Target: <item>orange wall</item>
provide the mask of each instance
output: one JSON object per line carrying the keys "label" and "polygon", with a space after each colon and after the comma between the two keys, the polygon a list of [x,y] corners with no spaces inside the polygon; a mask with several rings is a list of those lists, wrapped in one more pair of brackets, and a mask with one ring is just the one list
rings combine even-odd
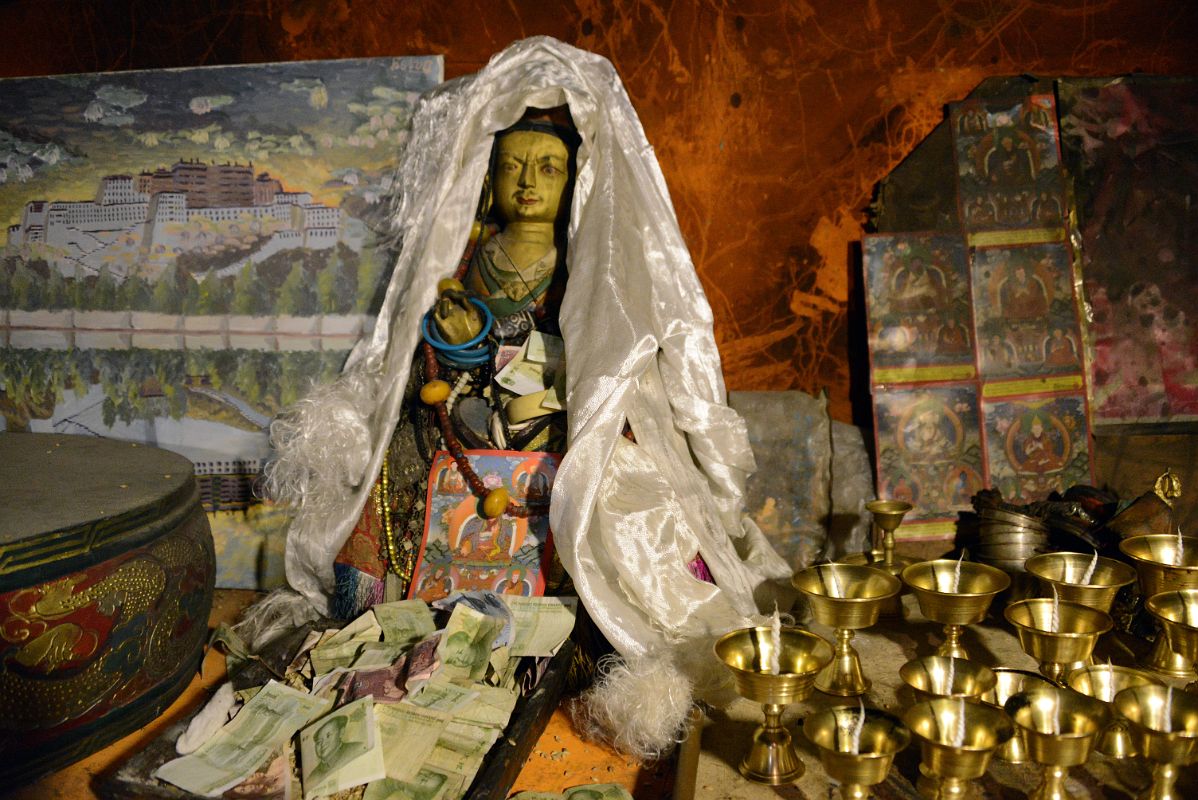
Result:
{"label": "orange wall", "polygon": [[873,187],[939,121],[944,103],[961,97],[986,76],[1019,73],[1098,75],[1138,70],[1160,73],[1198,73],[1198,5],[1189,0],[796,0],[729,2],[710,0],[580,0],[556,3],[538,1],[234,0],[32,0],[0,6],[0,25],[7,34],[0,52],[0,76],[423,53],[444,54],[447,78],[474,71],[493,53],[517,38],[546,33],[609,57],[622,75],[665,172],[682,225],[713,307],[730,389],[828,389],[834,417],[850,418],[850,386],[846,329],[848,301],[857,280],[849,243],[859,239]]}

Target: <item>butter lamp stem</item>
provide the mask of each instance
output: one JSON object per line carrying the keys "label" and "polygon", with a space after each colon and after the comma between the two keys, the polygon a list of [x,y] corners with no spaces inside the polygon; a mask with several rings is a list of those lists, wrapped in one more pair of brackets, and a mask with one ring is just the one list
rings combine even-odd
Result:
{"label": "butter lamp stem", "polygon": [[969,659],[968,653],[960,641],[964,626],[956,624],[945,624],[944,629],[945,638],[935,655],[952,658]]}
{"label": "butter lamp stem", "polygon": [[1046,765],[1043,769],[1041,782],[1030,796],[1030,800],[1070,800],[1071,795],[1065,790],[1065,783],[1068,772],[1068,767],[1053,765]]}
{"label": "butter lamp stem", "polygon": [[1164,763],[1158,763],[1153,765],[1153,774],[1152,783],[1148,790],[1139,796],[1139,800],[1181,800],[1180,796],[1175,791],[1175,785],[1178,775],[1177,765]]}

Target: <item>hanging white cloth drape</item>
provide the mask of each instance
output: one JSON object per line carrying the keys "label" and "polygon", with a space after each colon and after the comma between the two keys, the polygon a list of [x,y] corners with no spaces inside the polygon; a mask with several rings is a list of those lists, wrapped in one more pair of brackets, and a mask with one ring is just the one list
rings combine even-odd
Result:
{"label": "hanging white cloth drape", "polygon": [[[631,658],[660,652],[737,627],[774,605],[776,585],[792,572],[742,512],[744,481],[755,466],[743,420],[727,406],[711,312],[679,229],[660,168],[618,76],[608,60],[542,36],[512,44],[477,74],[447,83],[423,98],[414,115],[412,132],[399,172],[401,195],[395,215],[402,246],[373,334],[354,350],[339,381],[314,393],[272,429],[278,459],[269,476],[276,493],[300,506],[286,543],[288,583],[321,610],[333,588],[333,559],[355,525],[396,423],[422,316],[434,301],[436,282],[452,273],[466,244],[495,133],[516,122],[528,107],[568,106],[582,138],[568,237],[568,282],[559,317],[567,356],[568,451],[555,478],[550,519],[557,550],[591,616],[620,653]],[[696,580],[685,564],[701,552],[718,585]],[[635,444],[621,436],[626,419],[635,433]]]}

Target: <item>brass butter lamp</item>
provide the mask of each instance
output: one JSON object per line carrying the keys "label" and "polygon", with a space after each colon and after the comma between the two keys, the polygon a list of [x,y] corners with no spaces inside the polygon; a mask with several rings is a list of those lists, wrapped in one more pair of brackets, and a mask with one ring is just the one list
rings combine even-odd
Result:
{"label": "brass butter lamp", "polygon": [[[1165,534],[1150,534],[1123,539],[1118,547],[1135,564],[1142,596],[1147,599],[1162,592],[1198,587],[1198,538]],[[1164,675],[1193,681],[1198,678],[1193,662],[1174,652],[1163,635],[1158,635],[1156,644],[1142,665]]]}
{"label": "brass butter lamp", "polygon": [[[878,499],[866,503],[865,507],[872,515],[871,550],[861,553],[850,553],[843,559],[844,563],[870,566],[880,569],[898,577],[906,566],[916,563],[916,559],[896,554],[895,533],[905,516],[914,507],[910,503],[899,500],[886,500]],[[886,617],[897,617],[902,615],[901,592],[882,604],[880,615]],[[877,542],[880,534],[881,541],[881,549],[872,544]]]}
{"label": "brass butter lamp", "polygon": [[920,776],[916,788],[921,796],[935,800],[954,800],[967,797],[971,790],[971,782],[984,774],[995,750],[1011,738],[1014,732],[1011,721],[1004,711],[981,703],[970,703],[960,699],[939,698],[913,704],[904,713],[902,719],[920,745],[921,753]]}
{"label": "brass butter lamp", "polygon": [[968,660],[938,656],[929,656],[908,661],[899,670],[901,680],[912,689],[917,703],[939,697],[961,698],[972,702],[994,689],[997,679],[995,672],[988,667]]}
{"label": "brass butter lamp", "polygon": [[1006,607],[1004,614],[1008,622],[1014,626],[1023,651],[1039,662],[1041,673],[1060,686],[1069,665],[1088,661],[1098,638],[1114,626],[1109,614],[1072,602],[1060,601],[1054,626],[1054,599],[1035,598],[1016,602]]}
{"label": "brass butter lamp", "polygon": [[[1163,629],[1160,639],[1164,639],[1168,645],[1177,656],[1192,665],[1198,662],[1198,589],[1181,589],[1152,595],[1146,602],[1146,608],[1160,623]],[[1187,685],[1187,691],[1198,691],[1198,680]]]}
{"label": "brass butter lamp", "polygon": [[1174,789],[1179,769],[1198,760],[1198,695],[1154,685],[1129,688],[1118,693],[1112,703],[1115,713],[1127,721],[1140,754],[1154,766],[1151,786],[1139,796],[1139,800],[1180,800],[1180,796]]}
{"label": "brass butter lamp", "polygon": [[869,788],[884,781],[892,766],[895,755],[909,745],[911,734],[899,718],[881,710],[850,707],[836,707],[807,716],[803,724],[803,732],[819,751],[822,765],[829,777],[840,783],[840,794],[843,800],[864,800],[869,797]]}
{"label": "brass butter lamp", "polygon": [[[1038,673],[1016,669],[999,667],[993,670],[996,677],[995,688],[982,694],[980,698],[981,702],[1002,709],[1007,700],[1014,695],[1029,689],[1041,686],[1053,686],[1052,682]],[[995,757],[1012,764],[1022,764],[1029,760],[1021,736],[1014,735],[996,751]]]}
{"label": "brass butter lamp", "polygon": [[[1109,705],[1119,691],[1138,686],[1159,685],[1159,681],[1147,673],[1129,667],[1106,664],[1097,664],[1076,669],[1068,675],[1067,686],[1073,690]],[[1137,755],[1134,741],[1125,722],[1116,715],[1112,715],[1100,736],[1096,747],[1099,752],[1111,758],[1122,759]]]}
{"label": "brass butter lamp", "polygon": [[851,643],[856,631],[870,627],[876,623],[883,603],[897,595],[903,585],[892,574],[870,567],[835,563],[808,567],[792,576],[792,584],[804,594],[817,622],[835,628],[836,642],[834,659],[817,677],[815,687],[825,693],[841,696],[861,695],[872,685],[862,669],[859,655]]}
{"label": "brass butter lamp", "polygon": [[1046,595],[1052,595],[1054,590],[1061,600],[1075,602],[1108,613],[1119,589],[1136,581],[1136,571],[1126,563],[1108,558],[1069,552],[1042,553],[1025,561],[1025,570],[1039,580]]}
{"label": "brass butter lamp", "polygon": [[902,580],[915,594],[922,614],[927,618],[944,626],[945,639],[935,655],[968,659],[969,655],[960,640],[964,626],[980,622],[985,616],[995,596],[1009,587],[1011,578],[1001,570],[979,563],[946,559],[940,559],[912,564],[902,571]]}
{"label": "brass butter lamp", "polygon": [[[715,654],[733,674],[737,692],[748,700],[762,704],[765,722],[755,730],[749,752],[738,766],[741,774],[750,780],[771,786],[794,782],[804,773],[805,767],[795,751],[791,735],[780,721],[786,706],[809,697],[817,674],[833,659],[832,647],[818,635],[790,626],[781,627],[776,644],[771,628],[760,626],[735,630],[723,635],[715,644]],[[777,674],[769,671],[776,652],[778,663]]]}
{"label": "brass butter lamp", "polygon": [[1070,689],[1054,686],[1045,686],[1030,689],[1012,696],[1005,704],[1005,709],[1019,730],[1030,758],[1044,767],[1041,782],[1029,797],[1033,800],[1066,800],[1073,796],[1065,789],[1068,768],[1085,764],[1101,730],[1105,727],[1109,712],[1104,703]]}

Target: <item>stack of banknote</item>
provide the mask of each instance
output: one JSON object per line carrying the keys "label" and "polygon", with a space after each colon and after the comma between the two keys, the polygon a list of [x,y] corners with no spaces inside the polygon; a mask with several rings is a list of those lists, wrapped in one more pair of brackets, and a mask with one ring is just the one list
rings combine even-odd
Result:
{"label": "stack of banknote", "polygon": [[[374,800],[454,800],[465,796],[490,749],[503,734],[521,691],[516,672],[522,658],[547,659],[558,651],[575,626],[576,598],[514,596],[472,592],[450,596],[431,609],[422,599],[379,604],[342,628],[312,632],[277,679],[235,693],[226,684],[193,720],[175,747],[182,756],[162,765],[154,776],[198,796],[295,800],[341,795]],[[255,659],[227,628],[217,634],[229,652],[230,665]],[[600,787],[596,797],[615,800],[623,795],[604,793],[611,787]]]}

